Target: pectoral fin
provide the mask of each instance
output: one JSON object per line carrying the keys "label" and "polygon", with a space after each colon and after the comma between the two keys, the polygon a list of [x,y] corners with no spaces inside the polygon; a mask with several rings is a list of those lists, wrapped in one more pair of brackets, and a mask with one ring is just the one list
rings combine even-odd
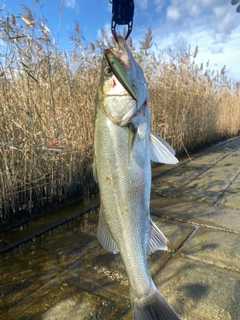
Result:
{"label": "pectoral fin", "polygon": [[167,245],[167,240],[163,233],[161,231],[151,219],[150,222],[150,230],[148,236],[147,249],[147,253],[149,254],[157,250],[168,250]]}
{"label": "pectoral fin", "polygon": [[174,164],[178,163],[178,159],[175,156],[175,152],[173,148],[163,139],[152,133],[150,133],[150,159],[155,162],[158,162],[168,164]]}
{"label": "pectoral fin", "polygon": [[102,212],[102,208],[100,206],[99,217],[98,228],[97,232],[97,236],[99,241],[104,248],[109,251],[115,254],[117,254],[119,251],[116,243],[112,237],[112,236],[106,223],[104,216]]}
{"label": "pectoral fin", "polygon": [[[130,122],[131,120],[135,115],[137,111],[137,105],[135,100],[132,100],[128,102],[127,107],[128,108],[125,108],[130,110],[125,114],[124,115],[121,120],[120,125],[123,126],[124,126]],[[124,108],[123,111],[125,110]]]}

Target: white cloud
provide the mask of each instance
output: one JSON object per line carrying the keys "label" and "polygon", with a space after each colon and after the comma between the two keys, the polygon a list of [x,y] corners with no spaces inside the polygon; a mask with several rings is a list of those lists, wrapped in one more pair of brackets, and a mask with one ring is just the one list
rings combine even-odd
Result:
{"label": "white cloud", "polygon": [[66,7],[70,8],[71,9],[75,9],[76,7],[76,0],[66,0],[65,3]]}
{"label": "white cloud", "polygon": [[200,0],[195,4],[188,0],[171,0],[165,8],[167,21],[163,19],[159,19],[159,23],[153,27],[153,40],[157,45],[159,49],[168,54],[170,48],[173,55],[185,50],[191,45],[191,51],[194,52],[195,47],[199,46],[199,53],[196,59],[196,63],[201,64],[202,61],[205,65],[209,59],[211,69],[220,70],[225,64],[228,75],[236,81],[240,81],[240,65],[239,63],[240,49],[239,45],[240,41],[240,25],[239,16],[231,5],[231,0],[204,0]]}
{"label": "white cloud", "polygon": [[225,15],[226,11],[226,6],[214,6],[212,10],[213,10],[213,12],[216,18],[221,18]]}
{"label": "white cloud", "polygon": [[235,13],[228,9],[228,7],[221,6],[217,7],[213,7],[213,15],[211,27],[218,33],[222,33],[228,35],[236,28],[239,23],[239,21],[237,18]]}
{"label": "white cloud", "polygon": [[106,35],[106,39],[104,39],[104,35],[101,30],[100,28],[97,32],[97,39],[103,40],[103,42],[108,39],[110,39],[112,35],[111,31],[111,27],[110,23],[106,23],[102,29],[103,29]]}
{"label": "white cloud", "polygon": [[154,0],[155,8],[156,12],[160,12],[162,9],[165,3],[165,0]]}
{"label": "white cloud", "polygon": [[223,53],[224,49],[224,46],[220,45],[216,45],[218,46],[213,46],[211,50],[211,52],[212,54]]}
{"label": "white cloud", "polygon": [[136,6],[139,6],[142,10],[146,10],[148,7],[148,0],[136,0]]}
{"label": "white cloud", "polygon": [[[195,18],[204,19],[209,18],[206,25],[211,31],[211,29],[218,33],[223,33],[228,35],[236,28],[239,23],[239,19],[237,19],[235,11],[231,5],[230,0],[199,0],[196,4],[191,0],[171,0],[168,4],[166,11],[166,15],[169,22],[175,23],[182,26],[186,24],[186,20]],[[199,23],[199,21],[191,20],[196,22]],[[158,2],[159,0],[155,0]]]}
{"label": "white cloud", "polygon": [[202,12],[200,8],[197,4],[193,4],[193,6],[191,3],[189,10],[190,15],[193,16],[199,16],[201,13]]}
{"label": "white cloud", "polygon": [[[201,6],[208,8],[212,8],[217,4],[226,4],[226,0],[203,0],[198,1],[200,2]],[[227,0],[228,1],[230,2],[230,0]]]}
{"label": "white cloud", "polygon": [[178,7],[170,6],[167,9],[167,19],[174,22],[178,22],[180,20],[181,16],[180,9]]}

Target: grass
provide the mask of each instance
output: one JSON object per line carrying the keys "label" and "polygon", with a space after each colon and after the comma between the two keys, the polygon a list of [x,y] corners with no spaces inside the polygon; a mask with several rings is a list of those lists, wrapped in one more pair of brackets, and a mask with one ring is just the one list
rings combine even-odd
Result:
{"label": "grass", "polygon": [[[92,175],[92,153],[95,98],[101,66],[101,42],[86,43],[80,32],[80,27],[76,22],[75,35],[71,37],[73,47],[68,52],[60,50],[54,42],[51,34],[45,25],[44,18],[37,19],[27,6],[22,6],[22,15],[17,17],[11,14],[7,18],[0,14],[0,37],[1,41],[0,66],[0,229],[6,228],[77,198],[87,201],[98,190]],[[176,150],[178,155],[189,152],[214,141],[237,135],[240,129],[239,83],[232,84],[225,74],[225,68],[216,73],[194,63],[198,48],[192,53],[188,50],[165,60],[160,52],[150,52],[152,38],[150,28],[140,43],[140,50],[132,49],[136,58],[142,66],[149,84],[149,97],[151,109],[151,125],[154,132],[167,140]]]}

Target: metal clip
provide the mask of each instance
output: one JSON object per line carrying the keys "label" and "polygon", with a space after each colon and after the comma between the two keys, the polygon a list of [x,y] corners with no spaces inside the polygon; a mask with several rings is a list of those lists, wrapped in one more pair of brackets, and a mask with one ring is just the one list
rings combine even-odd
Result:
{"label": "metal clip", "polygon": [[128,30],[124,40],[127,40],[132,30],[133,23],[134,9],[134,1],[132,0],[109,0],[112,5],[112,15],[111,28],[114,39],[118,42],[117,37],[116,29],[116,25],[128,25]]}

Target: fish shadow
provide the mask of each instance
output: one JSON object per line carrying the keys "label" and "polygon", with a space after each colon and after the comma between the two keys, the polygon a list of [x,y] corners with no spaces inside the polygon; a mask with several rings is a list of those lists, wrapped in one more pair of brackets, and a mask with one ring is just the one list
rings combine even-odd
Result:
{"label": "fish shadow", "polygon": [[205,285],[197,283],[192,284],[186,285],[181,287],[181,290],[183,290],[186,296],[192,299],[193,300],[198,301],[205,297],[208,292],[210,288],[210,286],[209,285]]}

